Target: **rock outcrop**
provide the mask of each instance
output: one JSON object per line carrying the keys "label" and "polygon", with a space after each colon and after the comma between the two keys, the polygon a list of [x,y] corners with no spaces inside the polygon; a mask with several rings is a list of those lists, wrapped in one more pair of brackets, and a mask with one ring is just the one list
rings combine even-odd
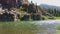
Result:
{"label": "rock outcrop", "polygon": [[[2,21],[16,21],[18,19],[22,20],[22,21],[27,21],[32,19],[32,20],[41,20],[41,16],[43,11],[41,8],[42,8],[36,5],[32,1],[31,3],[28,2],[28,0],[0,0],[0,4],[2,4],[2,7],[6,9],[7,8],[7,9],[10,9],[11,10],[6,12],[5,11],[2,12],[0,10],[1,14],[0,15],[1,17],[0,17],[0,22],[2,20]],[[12,8],[12,7],[15,7],[15,8]],[[16,7],[19,7],[18,9]],[[21,9],[20,7],[22,7]],[[23,10],[21,10],[23,8]],[[11,8],[11,9],[10,8]],[[4,17],[4,18],[3,18]]]}
{"label": "rock outcrop", "polygon": [[12,7],[16,7],[21,5],[25,3],[28,3],[28,0],[0,0],[0,4],[1,4],[3,8],[7,8],[10,9]]}

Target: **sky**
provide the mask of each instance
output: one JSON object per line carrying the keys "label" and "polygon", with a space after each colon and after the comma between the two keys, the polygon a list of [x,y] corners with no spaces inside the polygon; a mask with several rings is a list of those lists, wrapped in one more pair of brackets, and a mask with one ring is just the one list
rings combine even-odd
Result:
{"label": "sky", "polygon": [[37,3],[38,5],[42,4],[46,4],[56,6],[60,6],[60,0],[29,0],[29,2],[33,1],[33,3]]}

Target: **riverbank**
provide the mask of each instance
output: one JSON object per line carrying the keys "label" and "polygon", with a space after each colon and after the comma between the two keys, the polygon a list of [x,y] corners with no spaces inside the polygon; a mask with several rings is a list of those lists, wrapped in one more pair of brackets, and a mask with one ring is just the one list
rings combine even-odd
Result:
{"label": "riverbank", "polygon": [[44,16],[45,20],[50,19],[50,18],[56,20],[60,20],[60,17],[51,16],[53,17],[49,16]]}
{"label": "riverbank", "polygon": [[60,20],[60,17],[55,17],[56,20]]}
{"label": "riverbank", "polygon": [[[34,25],[34,21],[16,21],[16,22],[0,22],[0,34],[37,34],[38,30],[39,32],[46,29],[42,27],[38,27],[36,25]],[[39,30],[40,30],[40,31]]]}
{"label": "riverbank", "polygon": [[60,34],[60,30],[56,30],[56,34]]}
{"label": "riverbank", "polygon": [[44,20],[40,21],[22,21],[10,22],[0,22],[0,33],[3,34],[38,34],[36,33],[43,34],[41,33],[46,34],[53,33],[51,34],[56,33],[58,34],[59,32],[60,31],[56,31],[55,27],[56,25],[60,25],[60,20]]}

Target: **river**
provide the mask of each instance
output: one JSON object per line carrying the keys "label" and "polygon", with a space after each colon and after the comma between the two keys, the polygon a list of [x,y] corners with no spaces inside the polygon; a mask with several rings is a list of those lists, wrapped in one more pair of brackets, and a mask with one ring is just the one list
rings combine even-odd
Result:
{"label": "river", "polygon": [[42,21],[30,21],[32,22],[28,21],[26,21],[20,22],[22,21],[14,22],[0,22],[0,34],[56,34],[56,29],[57,31],[56,26],[60,26],[60,20],[44,20]]}
{"label": "river", "polygon": [[36,21],[34,22],[36,26],[40,27],[41,26],[45,28],[47,28],[47,29],[40,32],[37,32],[37,34],[56,34],[56,26],[60,26],[60,20],[46,20],[42,21]]}

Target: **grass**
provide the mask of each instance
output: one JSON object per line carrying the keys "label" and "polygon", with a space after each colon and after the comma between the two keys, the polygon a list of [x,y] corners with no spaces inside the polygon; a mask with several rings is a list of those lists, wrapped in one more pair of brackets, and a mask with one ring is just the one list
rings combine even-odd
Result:
{"label": "grass", "polygon": [[43,16],[45,19],[46,20],[49,18],[56,18],[54,16],[50,17],[52,16]]}
{"label": "grass", "polygon": [[60,20],[60,17],[55,17],[56,20]]}
{"label": "grass", "polygon": [[56,26],[56,34],[60,34],[60,26]]}
{"label": "grass", "polygon": [[33,22],[35,21],[17,21],[15,22],[0,22],[0,34],[37,34],[35,33],[39,31],[38,30],[42,31],[42,30],[46,29],[44,28],[39,27],[39,29],[36,25],[35,26]]}
{"label": "grass", "polygon": [[56,34],[60,34],[60,30],[56,30]]}
{"label": "grass", "polygon": [[[54,18],[56,20],[60,20],[60,17],[51,16],[53,17],[51,18]],[[48,16],[45,16],[44,17],[47,21],[47,19],[52,17]]]}
{"label": "grass", "polygon": [[45,16],[43,17],[47,20],[49,17],[50,16]]}

